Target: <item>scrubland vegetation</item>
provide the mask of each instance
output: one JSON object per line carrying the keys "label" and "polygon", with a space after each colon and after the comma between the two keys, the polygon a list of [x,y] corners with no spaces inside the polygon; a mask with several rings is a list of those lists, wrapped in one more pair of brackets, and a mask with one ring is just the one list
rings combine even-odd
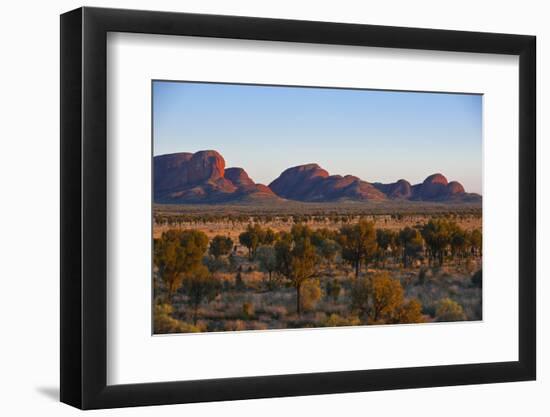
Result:
{"label": "scrubland vegetation", "polygon": [[481,287],[482,234],[480,211],[473,210],[457,213],[428,213],[413,212],[391,215],[368,215],[359,212],[299,214],[293,215],[267,212],[255,217],[246,213],[187,213],[183,215],[156,211],[154,222],[154,334],[172,333],[326,327],[378,324],[400,324],[446,321],[480,320],[482,316]]}

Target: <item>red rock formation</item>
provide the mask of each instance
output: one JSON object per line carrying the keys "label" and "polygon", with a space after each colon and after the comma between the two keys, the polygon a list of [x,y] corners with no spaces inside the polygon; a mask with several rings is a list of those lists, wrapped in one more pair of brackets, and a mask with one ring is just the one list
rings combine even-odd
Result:
{"label": "red rock formation", "polygon": [[250,178],[243,168],[229,168],[225,170],[225,178],[229,180],[236,185],[254,185],[254,182]]}
{"label": "red rock formation", "polygon": [[447,193],[450,195],[462,194],[466,192],[465,191],[464,187],[458,182],[456,181],[452,181],[448,183],[447,188]]}
{"label": "red rock formation", "polygon": [[164,203],[220,203],[233,201],[277,198],[269,188],[264,185],[254,183],[242,168],[231,168],[225,169],[225,160],[217,151],[201,151],[194,154],[188,153],[181,153],[158,156],[154,158],[154,196],[155,202]]}
{"label": "red rock formation", "polygon": [[325,178],[329,176],[328,172],[321,168],[316,164],[307,164],[286,169],[276,180],[269,184],[269,188],[276,194],[284,198],[303,200],[304,195],[313,192],[312,188],[321,182]]}
{"label": "red rock formation", "polygon": [[435,200],[440,198],[446,195],[446,189],[448,182],[446,178],[441,174],[437,173],[429,176],[424,181],[420,189],[420,198],[423,200]]}
{"label": "red rock formation", "polygon": [[412,199],[416,200],[431,201],[446,201],[451,200],[455,201],[476,202],[482,201],[480,195],[472,193],[466,193],[464,187],[459,182],[455,181],[447,182],[447,179],[441,174],[433,174],[425,179],[422,184],[418,184],[412,187]]}
{"label": "red rock formation", "polygon": [[352,175],[331,175],[315,163],[288,168],[268,186],[254,183],[243,168],[225,168],[225,160],[218,152],[211,150],[193,153],[181,153],[158,156],[154,158],[154,200],[159,203],[201,203],[206,204],[236,202],[281,201],[279,197],[306,202],[324,202],[350,200],[357,201],[379,201],[390,199],[429,201],[481,202],[481,196],[465,192],[464,187],[456,181],[449,182],[442,174],[432,174],[419,184],[412,185],[404,179],[388,184],[376,183],[372,184]]}
{"label": "red rock formation", "polygon": [[328,172],[320,167],[316,164],[308,164],[287,169],[276,179],[269,186],[276,194],[282,197],[295,200],[315,202],[334,201],[345,199],[360,200],[382,200],[386,198],[384,194],[378,190],[371,184],[361,180],[357,177],[349,175],[343,177],[339,175],[335,175],[329,176]]}
{"label": "red rock formation", "polygon": [[411,184],[407,180],[401,179],[396,182],[388,184],[374,183],[374,186],[385,194],[391,199],[409,199],[413,193]]}
{"label": "red rock formation", "polygon": [[193,183],[197,183],[210,180],[215,180],[224,176],[225,161],[221,155],[218,152],[209,150],[211,151],[200,151],[195,153],[189,161],[188,172],[188,182]]}

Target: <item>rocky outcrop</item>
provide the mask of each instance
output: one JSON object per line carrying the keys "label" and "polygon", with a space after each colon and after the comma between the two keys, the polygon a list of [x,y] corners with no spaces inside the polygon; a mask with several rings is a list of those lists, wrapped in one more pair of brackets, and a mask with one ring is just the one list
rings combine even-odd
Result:
{"label": "rocky outcrop", "polygon": [[464,188],[459,182],[455,181],[448,182],[446,177],[440,173],[436,173],[429,176],[420,184],[411,185],[407,180],[400,180],[395,183],[385,184],[375,182],[374,186],[385,194],[391,199],[400,199],[420,201],[429,201],[438,202],[453,201],[474,202],[481,201],[481,196],[474,193],[466,193]]}
{"label": "rocky outcrop", "polygon": [[420,200],[436,200],[446,196],[447,192],[447,188],[448,182],[446,178],[441,174],[437,173],[438,174],[433,174],[426,178],[418,190],[418,196]]}
{"label": "rocky outcrop", "polygon": [[294,167],[286,170],[276,179],[269,186],[273,192],[283,198],[302,201],[317,202],[335,201],[348,199],[353,200],[383,200],[387,197],[371,184],[356,177],[351,175],[342,176],[338,175],[331,175],[316,164],[308,164]]}
{"label": "rocky outcrop", "polygon": [[447,193],[450,195],[455,195],[464,194],[465,190],[463,186],[459,182],[455,181],[452,181],[448,183],[447,188]]}
{"label": "rocky outcrop", "polygon": [[447,201],[451,200],[455,201],[459,200],[468,201],[481,201],[481,195],[470,193],[466,193],[464,187],[459,182],[455,181],[448,182],[446,177],[440,173],[436,173],[426,178],[422,184],[418,184],[414,189],[412,199],[426,201]]}
{"label": "rocky outcrop", "polygon": [[376,183],[373,184],[374,186],[385,194],[391,199],[409,199],[412,194],[412,187],[410,183],[403,179],[401,179],[396,182],[388,184]]}
{"label": "rocky outcrop", "polygon": [[278,199],[270,189],[264,185],[254,183],[242,168],[231,168],[225,169],[225,160],[218,152],[211,150],[193,153],[180,153],[157,156],[154,159],[154,202],[159,203],[198,203],[209,204],[272,199]]}
{"label": "rocky outcrop", "polygon": [[406,179],[401,179],[394,183],[370,183],[352,175],[330,175],[325,169],[314,163],[296,166],[285,170],[268,186],[257,184],[251,179],[244,169],[239,167],[225,168],[225,160],[218,152],[210,150],[193,153],[178,153],[154,157],[154,200],[158,203],[196,203],[209,204],[239,202],[267,202],[285,199],[308,202],[363,201],[405,200],[440,202],[481,202],[481,196],[473,193],[467,193],[462,185],[456,181],[449,182],[445,176],[439,173],[428,176],[422,183],[411,185]]}
{"label": "rocky outcrop", "polygon": [[243,168],[229,168],[225,170],[225,178],[232,182],[233,184],[243,186],[249,186],[255,184],[250,178],[246,172]]}

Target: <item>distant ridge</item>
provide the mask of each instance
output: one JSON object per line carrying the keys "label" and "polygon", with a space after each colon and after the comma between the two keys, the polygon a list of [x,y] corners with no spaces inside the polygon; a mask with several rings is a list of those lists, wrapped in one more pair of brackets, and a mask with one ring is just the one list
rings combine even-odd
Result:
{"label": "distant ridge", "polygon": [[463,202],[472,203],[481,202],[481,195],[473,193],[467,193],[462,185],[456,181],[449,182],[445,176],[439,173],[430,175],[421,184],[411,185],[406,179],[401,179],[394,183],[385,184],[377,182],[370,183],[352,175],[332,175],[315,163],[296,166],[287,169],[276,179],[267,186],[255,183],[242,168],[225,168],[225,160],[216,150],[207,150],[194,153],[177,153],[158,156],[154,157],[154,199],[156,203],[176,204],[267,203],[284,202],[284,199],[306,202],[369,201],[399,200],[441,202]]}

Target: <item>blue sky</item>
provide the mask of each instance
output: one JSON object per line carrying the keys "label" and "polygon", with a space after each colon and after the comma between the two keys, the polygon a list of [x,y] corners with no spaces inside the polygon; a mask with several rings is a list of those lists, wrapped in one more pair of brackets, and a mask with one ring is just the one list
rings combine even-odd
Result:
{"label": "blue sky", "polygon": [[482,153],[482,96],[478,95],[311,88],[204,83],[153,81],[153,129],[154,155],[212,149],[221,153],[226,161],[226,167],[243,167],[254,181],[267,184],[288,167],[315,162],[333,174],[353,174],[367,181],[393,182],[402,178],[416,184],[434,172],[443,173],[448,179],[460,181],[469,192],[481,193]]}

